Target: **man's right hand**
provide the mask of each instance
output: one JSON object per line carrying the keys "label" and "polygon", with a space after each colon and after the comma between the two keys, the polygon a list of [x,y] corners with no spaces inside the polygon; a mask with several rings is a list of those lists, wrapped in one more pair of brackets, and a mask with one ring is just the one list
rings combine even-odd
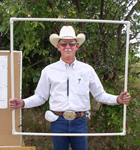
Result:
{"label": "man's right hand", "polygon": [[12,110],[19,108],[23,108],[24,106],[24,101],[16,98],[13,98],[9,100],[9,108]]}

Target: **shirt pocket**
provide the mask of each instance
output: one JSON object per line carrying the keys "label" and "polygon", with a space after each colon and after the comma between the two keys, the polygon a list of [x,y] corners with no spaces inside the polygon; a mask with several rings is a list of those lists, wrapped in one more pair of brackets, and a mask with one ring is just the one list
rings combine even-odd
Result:
{"label": "shirt pocket", "polygon": [[88,80],[84,79],[81,77],[79,78],[77,78],[76,81],[76,93],[79,95],[88,95],[89,93],[89,84]]}

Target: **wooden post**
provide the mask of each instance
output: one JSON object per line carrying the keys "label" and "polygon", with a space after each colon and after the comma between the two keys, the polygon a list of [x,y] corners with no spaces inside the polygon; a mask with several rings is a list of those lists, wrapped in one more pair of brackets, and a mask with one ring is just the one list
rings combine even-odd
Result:
{"label": "wooden post", "polygon": [[[10,72],[11,74],[10,55],[10,51],[4,51],[0,50],[0,56],[5,56],[6,60],[8,61],[7,64],[8,69],[7,70],[7,74],[6,72],[7,77],[3,76],[1,76],[2,74],[2,69],[5,67],[4,64],[1,65],[0,77],[0,93],[1,91],[0,96],[0,118],[0,150],[34,150],[37,148],[33,147],[26,147],[23,145],[22,136],[18,135],[13,135],[12,132],[12,111],[9,109],[8,102],[11,97],[11,77]],[[21,96],[21,76],[22,70],[21,72],[22,58],[22,52],[20,51],[14,51],[14,75],[15,97],[20,98]],[[20,109],[17,109],[15,112],[15,116],[16,124],[15,122],[16,130],[18,133],[21,129],[21,121],[20,121],[22,118]],[[3,82],[4,84],[7,82],[7,90],[3,90]],[[7,104],[7,108],[2,104],[4,100]],[[0,62],[2,63],[4,63],[1,59],[5,57],[0,57]],[[4,99],[3,95],[6,95],[7,99]],[[6,79],[6,82],[4,82],[2,81]],[[6,78],[4,79],[2,79],[2,77]],[[4,89],[6,87],[5,85]],[[4,92],[4,93],[1,92],[5,91]],[[8,94],[5,94],[6,93]]]}
{"label": "wooden post", "polygon": [[34,147],[0,147],[0,150],[36,150],[36,148]]}

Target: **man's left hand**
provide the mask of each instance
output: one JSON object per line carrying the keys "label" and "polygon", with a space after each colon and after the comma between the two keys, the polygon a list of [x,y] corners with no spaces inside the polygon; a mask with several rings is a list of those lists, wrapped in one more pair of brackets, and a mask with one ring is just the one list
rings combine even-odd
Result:
{"label": "man's left hand", "polygon": [[130,94],[126,92],[122,92],[117,98],[118,105],[119,104],[129,104],[131,100],[131,98]]}

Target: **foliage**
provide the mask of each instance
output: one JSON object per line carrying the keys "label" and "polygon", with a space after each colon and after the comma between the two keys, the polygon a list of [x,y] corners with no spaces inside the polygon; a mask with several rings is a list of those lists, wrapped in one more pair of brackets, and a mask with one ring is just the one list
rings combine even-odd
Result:
{"label": "foliage", "polygon": [[[59,33],[60,28],[65,24],[69,24],[73,26],[77,33],[85,33],[86,37],[86,41],[80,48],[77,54],[77,59],[90,64],[97,72],[106,90],[107,91],[113,94],[118,94],[123,91],[125,59],[126,31],[126,26],[121,24],[88,23],[79,22],[37,22],[22,21],[20,22],[14,22],[14,48],[23,52],[23,97],[33,94],[40,76],[42,70],[45,66],[58,60],[60,56],[59,51],[50,44],[49,39],[50,34],[55,33]],[[68,18],[93,19],[116,20],[129,20],[131,24],[130,41],[136,40],[130,44],[129,71],[129,82],[128,86],[130,94],[135,98],[135,103],[131,104],[128,109],[129,117],[129,127],[127,133],[135,137],[139,136],[138,130],[140,127],[137,123],[138,119],[138,116],[135,111],[135,107],[139,107],[138,98],[139,98],[137,90],[138,87],[133,87],[133,84],[136,83],[139,78],[139,72],[136,65],[140,59],[134,56],[138,51],[138,47],[140,42],[138,36],[140,30],[139,26],[140,22],[140,2],[137,0],[101,0],[97,1],[89,0],[70,0],[66,1],[62,0],[23,0],[4,0],[0,2],[0,49],[5,50],[10,49],[10,23],[9,21],[10,17],[55,18]],[[122,131],[122,116],[123,106],[117,106],[114,107],[110,106],[102,105],[101,109],[96,112],[96,117],[91,118],[95,122],[99,122],[95,126],[98,132],[118,132]],[[116,137],[119,142],[123,141],[128,144],[131,140],[135,140],[134,146],[138,146],[139,142],[137,138],[132,139],[127,136],[127,139]],[[43,111],[49,104],[43,106]]]}

